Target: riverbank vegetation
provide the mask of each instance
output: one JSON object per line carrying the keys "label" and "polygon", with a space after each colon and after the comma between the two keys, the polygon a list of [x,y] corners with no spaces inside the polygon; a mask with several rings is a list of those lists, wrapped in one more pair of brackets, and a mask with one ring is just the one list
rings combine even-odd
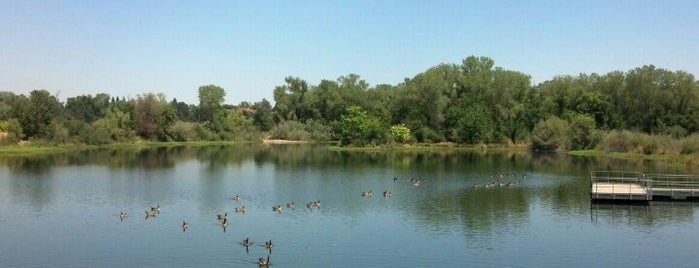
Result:
{"label": "riverbank vegetation", "polygon": [[497,145],[520,147],[524,144],[537,151],[594,150],[607,153],[631,153],[649,155],[692,155],[699,159],[699,85],[692,74],[682,71],[671,71],[649,65],[626,71],[616,71],[605,74],[587,74],[559,76],[535,85],[527,74],[495,66],[491,58],[470,56],[458,64],[439,64],[396,85],[383,84],[372,86],[353,73],[334,80],[322,80],[315,85],[297,77],[286,77],[283,84],[273,89],[274,105],[265,99],[254,102],[242,102],[236,105],[224,104],[225,90],[217,85],[199,86],[199,104],[190,104],[167,98],[163,93],[146,93],[131,99],[106,94],[71,96],[64,103],[46,90],[34,90],[28,96],[0,91],[0,143],[6,146],[48,146],[125,144],[152,141],[169,142],[218,141],[258,141],[264,138],[309,141],[335,141],[341,146],[389,146],[407,144],[426,144]]}

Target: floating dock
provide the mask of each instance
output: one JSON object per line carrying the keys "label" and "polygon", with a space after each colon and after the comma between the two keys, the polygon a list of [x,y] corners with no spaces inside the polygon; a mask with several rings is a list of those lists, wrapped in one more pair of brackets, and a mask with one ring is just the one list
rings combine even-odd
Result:
{"label": "floating dock", "polygon": [[695,175],[661,174],[647,174],[639,172],[617,171],[592,171],[590,174],[590,196],[592,200],[646,201],[650,201],[654,199],[661,199],[682,200],[699,197],[699,176]]}

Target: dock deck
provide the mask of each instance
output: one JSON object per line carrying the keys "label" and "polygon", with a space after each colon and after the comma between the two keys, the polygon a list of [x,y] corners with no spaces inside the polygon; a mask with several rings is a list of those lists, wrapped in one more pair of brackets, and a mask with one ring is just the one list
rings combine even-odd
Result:
{"label": "dock deck", "polygon": [[646,174],[638,172],[608,171],[593,171],[590,175],[591,186],[590,187],[590,199],[597,200],[644,201],[652,201],[654,197],[659,198],[668,198],[673,200],[699,197],[699,176],[691,175],[661,174]]}

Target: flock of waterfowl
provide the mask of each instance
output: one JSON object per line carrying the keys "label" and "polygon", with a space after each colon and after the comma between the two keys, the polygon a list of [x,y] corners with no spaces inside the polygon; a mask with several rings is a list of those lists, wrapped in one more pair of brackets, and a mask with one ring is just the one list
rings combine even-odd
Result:
{"label": "flock of waterfowl", "polygon": [[[474,189],[482,188],[503,187],[507,187],[517,185],[522,179],[526,179],[526,174],[506,173],[493,173],[489,175],[489,182],[482,185],[477,181],[473,186]],[[271,264],[270,260],[271,250],[273,246],[272,240],[267,240],[264,246],[270,253],[265,257],[260,257],[257,262],[260,266],[268,266]],[[154,217],[160,213],[160,205],[155,205],[145,210],[145,220]],[[229,222],[227,211],[222,214],[217,214],[216,217],[224,231],[225,232]],[[321,208],[321,200],[314,200],[305,204],[306,209],[311,210]],[[240,244],[247,250],[252,243],[249,238],[245,238]],[[371,189],[361,192],[361,197],[372,197],[374,192]],[[271,207],[273,212],[281,213],[283,209],[281,203]],[[412,178],[409,183],[415,187],[420,186],[421,180],[417,178]],[[234,207],[236,213],[240,213],[244,214],[246,210],[245,206]],[[182,231],[185,232],[190,226],[188,222],[184,220],[181,225]],[[392,194],[389,190],[383,190],[383,198],[391,198]],[[295,210],[295,202],[286,203],[286,209]],[[122,221],[128,216],[124,211],[120,211],[119,216]],[[241,198],[238,194],[230,198],[235,202],[240,202]],[[394,176],[393,181],[398,182],[398,178]],[[515,180],[506,181],[505,178],[512,178]]]}
{"label": "flock of waterfowl", "polygon": [[[264,242],[264,248],[270,252],[266,257],[260,257],[257,262],[260,266],[268,266],[271,264],[270,260],[271,250],[273,246],[272,239]],[[160,205],[155,205],[145,210],[145,220],[154,217],[160,213]],[[224,211],[224,213],[215,215],[224,231],[225,232],[229,222],[228,213]],[[314,200],[305,204],[307,209],[311,210],[320,208],[321,204],[321,200]],[[252,243],[249,238],[245,238],[240,244],[247,250]],[[184,219],[181,226],[183,232],[185,232],[191,225]],[[272,211],[282,213],[282,204],[278,204],[272,207]],[[240,213],[244,214],[246,210],[245,206],[234,207],[236,213]],[[286,203],[286,208],[292,210],[296,209],[294,201]],[[123,221],[128,217],[127,213],[122,210],[119,214],[120,220]],[[235,202],[240,202],[241,198],[239,195],[235,195],[230,199]]]}
{"label": "flock of waterfowl", "polygon": [[[476,182],[473,186],[474,190],[483,187],[483,188],[504,187],[509,187],[518,185],[522,181],[520,180],[526,179],[526,174],[508,173],[490,173],[488,182],[481,185],[480,182]],[[510,178],[510,181],[505,179]]]}

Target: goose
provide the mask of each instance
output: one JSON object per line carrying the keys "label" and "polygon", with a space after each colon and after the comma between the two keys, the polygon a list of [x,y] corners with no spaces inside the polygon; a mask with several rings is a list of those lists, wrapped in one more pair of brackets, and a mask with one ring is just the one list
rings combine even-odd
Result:
{"label": "goose", "polygon": [[313,201],[312,204],[313,207],[315,207],[319,208],[321,205],[321,201],[319,200],[315,201]]}
{"label": "goose", "polygon": [[250,244],[249,238],[247,238],[242,241],[242,245],[245,247],[248,247]]}
{"label": "goose", "polygon": [[282,212],[282,208],[281,205],[277,205],[272,207],[273,209],[273,211],[280,212]]}
{"label": "goose", "polygon": [[160,212],[160,206],[158,205],[153,205],[155,206],[151,206],[151,211],[158,212]]}
{"label": "goose", "polygon": [[224,229],[224,232],[228,224],[228,219],[226,218],[224,218],[221,224]]}
{"label": "goose", "polygon": [[232,197],[232,200],[236,202],[238,202],[240,199],[241,198],[237,195],[236,195]]}
{"label": "goose", "polygon": [[120,211],[120,212],[119,216],[121,220],[122,220],[127,217],[127,215],[124,211]]}
{"label": "goose", "polygon": [[289,203],[286,204],[287,208],[292,209],[292,211],[295,207],[295,203],[292,201],[293,202]]}
{"label": "goose", "polygon": [[272,242],[270,239],[269,241],[265,241],[265,248],[267,249],[271,249],[273,246]]}
{"label": "goose", "polygon": [[155,217],[156,215],[155,211],[150,210],[146,210],[145,212],[146,216],[146,219],[150,217]]}
{"label": "goose", "polygon": [[392,193],[386,190],[383,192],[383,196],[387,198],[390,198],[392,195]]}
{"label": "goose", "polygon": [[371,197],[373,194],[372,190],[368,190],[370,191],[365,191],[361,193],[361,196],[366,197]]}
{"label": "goose", "polygon": [[235,208],[235,212],[240,213],[245,213],[245,206],[241,206],[243,207],[237,207]]}
{"label": "goose", "polygon": [[189,227],[189,223],[185,221],[184,220],[181,226],[183,230],[183,232]]}
{"label": "goose", "polygon": [[270,262],[270,256],[268,255],[266,259],[262,257],[260,259],[259,257],[258,264],[261,266],[269,266]]}
{"label": "goose", "polygon": [[217,219],[219,220],[223,220],[227,219],[227,212],[223,213],[225,214],[217,214]]}

